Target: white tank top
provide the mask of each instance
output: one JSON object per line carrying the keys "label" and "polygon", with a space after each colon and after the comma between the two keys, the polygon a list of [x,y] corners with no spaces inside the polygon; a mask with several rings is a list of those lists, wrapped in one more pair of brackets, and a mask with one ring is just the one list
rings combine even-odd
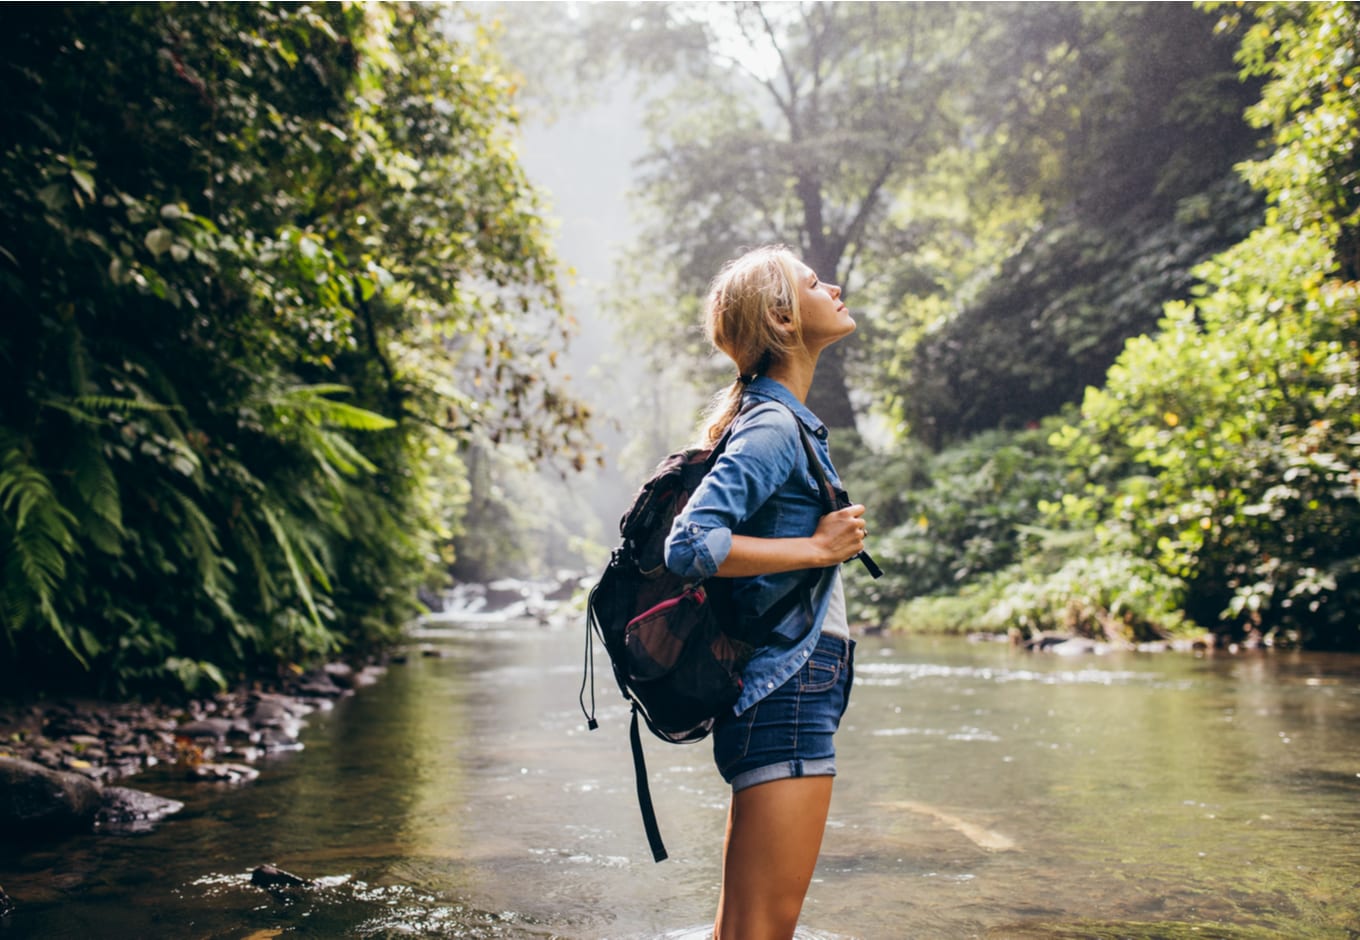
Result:
{"label": "white tank top", "polygon": [[848,617],[842,575],[838,568],[831,590],[831,595],[828,608],[822,626],[822,635],[845,638],[849,637]]}

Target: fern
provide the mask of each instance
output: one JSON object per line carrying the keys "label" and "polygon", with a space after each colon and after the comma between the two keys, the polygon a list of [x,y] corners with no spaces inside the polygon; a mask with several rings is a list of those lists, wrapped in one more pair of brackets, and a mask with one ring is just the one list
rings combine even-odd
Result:
{"label": "fern", "polygon": [[15,617],[9,631],[35,619],[45,622],[84,669],[89,663],[78,649],[56,609],[55,602],[66,575],[68,561],[78,550],[75,536],[76,518],[59,500],[55,489],[43,472],[31,464],[25,450],[11,443],[0,462],[0,510],[4,515],[4,536],[8,546],[3,585],[7,616]]}
{"label": "fern", "polygon": [[321,616],[305,572],[298,560],[293,539],[289,535],[276,513],[267,505],[261,505],[260,510],[277,543],[283,554],[297,592],[307,609],[315,626],[321,628]]}
{"label": "fern", "polygon": [[205,589],[212,593],[220,593],[223,588],[223,567],[226,562],[220,554],[220,544],[214,526],[202,509],[195,501],[173,486],[166,486],[165,490],[182,511],[182,533],[201,580]]}
{"label": "fern", "polygon": [[375,412],[327,397],[328,395],[351,394],[352,390],[348,386],[329,383],[290,386],[267,397],[266,404],[284,414],[299,417],[316,426],[327,426],[362,431],[388,430],[396,426],[395,421]]}
{"label": "fern", "polygon": [[117,476],[103,452],[101,438],[91,434],[80,434],[75,436],[75,446],[71,455],[72,476],[77,496],[82,502],[86,510],[81,519],[81,530],[96,548],[109,555],[121,554],[123,540],[127,534],[123,524],[122,503]]}

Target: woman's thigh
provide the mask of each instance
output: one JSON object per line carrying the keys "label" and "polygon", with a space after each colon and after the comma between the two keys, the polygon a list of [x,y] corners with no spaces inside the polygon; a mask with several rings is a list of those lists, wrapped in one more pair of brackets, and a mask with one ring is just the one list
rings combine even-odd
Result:
{"label": "woman's thigh", "polygon": [[787,940],[794,934],[804,898],[816,866],[827,817],[834,778],[828,775],[778,779],[749,787],[733,793],[724,857],[722,892],[719,903],[717,935],[720,940]]}

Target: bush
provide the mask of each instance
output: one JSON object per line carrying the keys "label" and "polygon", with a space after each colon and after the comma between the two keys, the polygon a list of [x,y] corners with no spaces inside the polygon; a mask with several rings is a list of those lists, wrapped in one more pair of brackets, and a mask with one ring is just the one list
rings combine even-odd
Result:
{"label": "bush", "polygon": [[1006,586],[1001,596],[981,618],[982,626],[999,632],[1017,630],[1025,637],[1044,632],[1073,634],[1121,642],[1143,642],[1199,630],[1181,611],[1186,587],[1177,579],[1167,576],[1151,562],[1127,555],[1116,554],[1072,559],[1054,574],[1038,580],[1020,580]]}
{"label": "bush", "polygon": [[1041,502],[1060,498],[1070,472],[1063,459],[1048,443],[1050,431],[1038,427],[1016,432],[988,432],[933,456],[910,441],[888,456],[865,457],[851,466],[850,493],[869,508],[870,549],[886,573],[876,582],[857,570],[851,570],[854,616],[867,622],[883,623],[904,600],[960,590],[979,577],[1005,569],[1040,548],[1041,537],[1026,526],[1041,520]]}

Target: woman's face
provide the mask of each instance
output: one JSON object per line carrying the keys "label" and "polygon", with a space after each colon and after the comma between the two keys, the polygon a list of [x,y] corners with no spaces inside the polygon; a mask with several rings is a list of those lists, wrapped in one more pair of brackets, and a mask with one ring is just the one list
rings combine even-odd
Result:
{"label": "woman's face", "polygon": [[802,336],[805,345],[811,352],[818,352],[855,330],[856,324],[845,305],[840,302],[841,290],[839,286],[823,282],[818,277],[807,265],[798,262],[796,266],[799,275],[797,283]]}

